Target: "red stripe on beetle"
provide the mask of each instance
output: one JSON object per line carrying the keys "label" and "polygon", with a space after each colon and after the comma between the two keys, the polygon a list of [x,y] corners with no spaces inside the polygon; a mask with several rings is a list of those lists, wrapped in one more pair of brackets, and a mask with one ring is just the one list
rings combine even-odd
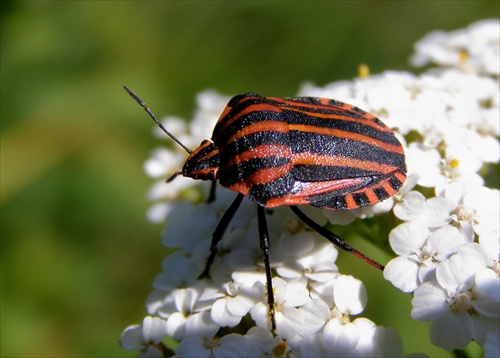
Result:
{"label": "red stripe on beetle", "polygon": [[328,156],[312,153],[300,153],[293,155],[293,165],[317,165],[319,166],[328,164],[329,165],[341,167],[348,167],[372,171],[375,173],[391,173],[396,172],[398,168],[394,166],[382,164],[375,162],[357,160],[352,158],[337,156]]}
{"label": "red stripe on beetle", "polygon": [[[282,157],[291,157],[290,147],[283,145],[270,145],[264,144],[247,150],[243,152],[233,156],[227,163],[228,166],[232,166],[249,161],[256,158]],[[289,169],[291,171],[291,163]]]}
{"label": "red stripe on beetle", "polygon": [[[280,112],[281,110],[269,104],[259,104],[257,105],[252,105],[238,112],[234,113],[231,112],[232,108],[226,107],[223,113],[220,117],[215,129],[214,130],[214,134],[216,130],[222,132],[229,126],[233,123],[238,120],[242,117],[249,115],[252,113],[257,112],[272,111],[270,112],[276,111]],[[216,128],[220,125],[222,125],[220,128]],[[222,119],[224,119],[223,125],[222,122]]]}
{"label": "red stripe on beetle", "polygon": [[287,123],[269,120],[251,124],[246,126],[240,130],[234,135],[228,138],[225,145],[222,146],[218,149],[222,150],[228,145],[234,142],[251,134],[266,132],[286,133],[289,131],[289,127]]}
{"label": "red stripe on beetle", "polygon": [[254,174],[249,176],[245,180],[247,186],[249,181],[254,185],[266,184],[284,176],[285,174],[289,173],[291,166],[283,166],[279,167],[262,169]]}
{"label": "red stripe on beetle", "polygon": [[[363,111],[363,115],[362,119],[353,118],[346,113],[356,112],[358,115],[360,110],[356,107],[339,101],[335,102],[343,105],[331,105],[329,99],[319,98],[321,105],[315,104],[307,104],[302,102],[298,103],[291,100],[286,100],[278,98],[269,98],[269,100],[273,100],[283,105],[281,107],[282,110],[287,109],[302,113],[308,115],[313,115],[321,118],[328,119],[340,120],[358,122],[376,128],[381,131],[392,133],[392,130],[386,126],[381,126],[379,120],[374,116],[369,113]],[[307,111],[306,109],[317,109],[322,107],[328,110],[336,110],[342,112],[342,110],[345,114],[337,113],[333,114],[328,112],[322,113]],[[304,107],[304,110],[300,109]]]}

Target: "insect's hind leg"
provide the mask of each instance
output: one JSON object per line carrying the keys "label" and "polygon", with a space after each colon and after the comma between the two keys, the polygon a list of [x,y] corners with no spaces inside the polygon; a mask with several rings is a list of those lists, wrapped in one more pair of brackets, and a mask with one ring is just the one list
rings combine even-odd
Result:
{"label": "insect's hind leg", "polygon": [[290,206],[291,210],[303,221],[310,227],[331,242],[337,247],[359,258],[378,269],[383,270],[384,266],[380,264],[348,245],[346,241],[335,234],[326,229],[317,223],[307,216],[295,206]]}
{"label": "insect's hind leg", "polygon": [[217,244],[222,238],[229,224],[233,218],[235,214],[241,203],[244,196],[243,194],[238,194],[234,201],[226,211],[223,216],[221,220],[217,226],[213,234],[210,249],[210,254],[207,260],[204,271],[200,276],[200,278],[205,277],[209,277],[209,271],[217,253]]}
{"label": "insect's hind leg", "polygon": [[264,207],[258,205],[258,225],[259,231],[260,245],[263,255],[265,268],[267,289],[267,300],[269,308],[269,314],[271,321],[271,327],[274,332],[276,329],[275,306],[274,294],[273,290],[271,269],[270,265],[269,250],[270,247],[268,230],[265,215]]}

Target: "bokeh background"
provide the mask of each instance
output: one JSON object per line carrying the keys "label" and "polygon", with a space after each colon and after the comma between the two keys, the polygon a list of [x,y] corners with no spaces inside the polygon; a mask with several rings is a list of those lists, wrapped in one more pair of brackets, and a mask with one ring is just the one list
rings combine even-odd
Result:
{"label": "bokeh background", "polygon": [[[212,88],[229,95],[253,91],[264,95],[293,96],[304,81],[311,81],[319,85],[355,77],[359,63],[367,63],[374,74],[387,69],[409,70],[408,59],[415,41],[434,29],[452,30],[465,27],[476,20],[499,16],[499,1],[354,1],[294,2],[112,1],[2,1],[1,5],[1,353],[3,357],[26,356],[74,357],[135,356],[120,348],[118,342],[121,332],[127,325],[140,322],[146,313],[144,303],[166,251],[161,247],[159,237],[162,227],[148,222],[144,216],[148,205],[145,195],[152,181],[143,173],[143,163],[159,141],[152,136],[153,124],[139,107],[122,91],[122,85],[131,86],[160,116],[168,114],[189,118],[194,108],[194,96],[201,90]],[[366,266],[343,258],[344,271],[372,283],[368,290],[370,300],[366,311],[378,324],[396,327],[404,335],[405,353],[422,351],[434,356],[451,355],[430,345],[426,323],[407,322],[411,299],[384,282],[379,273],[366,273]],[[382,290],[393,290],[390,298],[376,294]],[[481,352],[473,345],[468,353]]]}

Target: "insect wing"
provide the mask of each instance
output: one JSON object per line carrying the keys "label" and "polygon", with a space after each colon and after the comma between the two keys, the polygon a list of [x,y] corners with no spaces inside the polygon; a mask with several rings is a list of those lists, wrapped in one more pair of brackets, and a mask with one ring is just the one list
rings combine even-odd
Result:
{"label": "insect wing", "polygon": [[406,167],[403,148],[391,130],[378,119],[354,106],[335,100],[311,97],[302,97],[287,99],[263,97],[251,93],[234,97],[223,112],[214,130],[212,139],[221,152],[220,174],[219,178],[222,185],[245,195],[261,206],[272,207],[283,205],[312,205],[322,208],[336,210],[348,210],[377,203],[395,194],[402,185],[406,177]]}
{"label": "insect wing", "polygon": [[287,111],[293,157],[292,162],[295,181],[294,187],[289,194],[281,198],[282,205],[305,205],[310,204],[321,208],[337,210],[348,210],[375,204],[395,194],[402,185],[406,177],[406,167],[403,148],[391,129],[374,116],[354,106],[335,100],[311,97],[303,97],[288,100],[273,98],[283,111]]}

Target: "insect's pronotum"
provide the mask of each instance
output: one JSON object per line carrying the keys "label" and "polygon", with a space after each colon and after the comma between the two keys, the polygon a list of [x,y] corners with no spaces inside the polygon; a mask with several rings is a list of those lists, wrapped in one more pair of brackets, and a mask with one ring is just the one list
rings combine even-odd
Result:
{"label": "insect's pronotum", "polygon": [[264,209],[285,205],[290,207],[295,214],[309,226],[341,249],[347,251],[379,269],[384,267],[348,245],[344,240],[315,222],[298,209],[298,205],[311,205],[322,209],[339,210],[350,210],[378,203],[394,195],[402,186],[406,178],[405,156],[402,146],[392,131],[377,118],[356,107],[336,100],[312,97],[282,98],[264,97],[251,93],[236,96],[230,100],[215,126],[211,140],[204,140],[198,148],[192,151],[171,134],[156,118],[142,100],[125,86],[126,91],[143,107],[163,131],[187,151],[189,155],[182,170],[174,174],[169,180],[179,175],[196,179],[212,181],[211,196],[213,200],[216,182],[238,193],[235,199],[223,216],[212,236],[210,252],[203,275],[208,277],[210,268],[217,253],[217,247],[244,196],[257,204],[260,244],[263,255],[267,282],[268,303],[272,329],[276,330],[275,307],[269,253],[269,239]]}

